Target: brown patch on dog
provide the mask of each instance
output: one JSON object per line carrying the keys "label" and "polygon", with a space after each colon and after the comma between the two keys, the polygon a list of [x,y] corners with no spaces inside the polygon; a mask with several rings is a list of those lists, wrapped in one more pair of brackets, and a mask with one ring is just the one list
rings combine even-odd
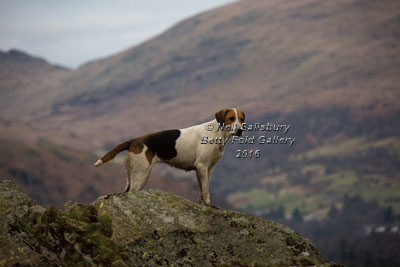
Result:
{"label": "brown patch on dog", "polygon": [[[215,114],[215,115],[217,122],[221,124],[223,123],[226,125],[232,125],[236,120],[236,114],[234,110],[232,109],[223,109],[219,111]],[[240,115],[243,119],[243,122],[245,117],[243,111],[239,110],[237,110],[238,112],[238,119],[241,123],[240,119],[242,119],[239,117],[239,113],[242,115]]]}
{"label": "brown patch on dog", "polygon": [[135,154],[140,154],[142,151],[144,147],[144,146],[143,142],[139,141],[141,140],[135,139],[131,141],[131,144],[128,150],[129,151],[134,153]]}
{"label": "brown patch on dog", "polygon": [[219,111],[215,114],[215,117],[218,123],[224,123],[226,115],[229,111],[229,109],[223,109]]}
{"label": "brown patch on dog", "polygon": [[177,156],[176,144],[176,140],[180,137],[181,131],[177,129],[172,129],[170,130],[166,130],[154,133],[148,135],[143,138],[143,142],[149,150],[163,160],[169,160]]}
{"label": "brown patch on dog", "polygon": [[147,151],[145,153],[146,158],[148,161],[150,165],[152,163],[152,159],[153,159],[155,155],[151,150],[147,149]]}
{"label": "brown patch on dog", "polygon": [[138,154],[142,152],[145,144],[149,151],[154,154],[151,159],[156,155],[160,158],[164,160],[169,160],[177,156],[177,152],[175,147],[176,141],[179,137],[181,133],[179,129],[174,129],[170,130],[166,130],[148,134],[131,140],[130,139],[131,145],[128,150],[134,153]]}
{"label": "brown patch on dog", "polygon": [[[112,150],[106,153],[101,159],[101,164],[105,163],[111,160],[120,152],[126,150],[130,147],[131,144],[130,141],[126,141],[128,142],[124,142],[118,145]],[[98,166],[100,165],[95,165]]]}
{"label": "brown patch on dog", "polygon": [[228,110],[225,115],[224,121],[225,125],[231,125],[235,122],[236,118],[236,115],[234,110],[232,109],[228,109]]}
{"label": "brown patch on dog", "polygon": [[240,123],[243,123],[245,119],[245,115],[243,111],[241,109],[237,109],[238,115],[238,119]]}

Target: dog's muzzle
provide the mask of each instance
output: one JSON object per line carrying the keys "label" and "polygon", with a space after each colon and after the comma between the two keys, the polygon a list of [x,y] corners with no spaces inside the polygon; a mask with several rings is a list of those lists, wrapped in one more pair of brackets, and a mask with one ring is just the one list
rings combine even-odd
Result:
{"label": "dog's muzzle", "polygon": [[243,135],[243,131],[244,130],[240,129],[236,131],[235,135],[238,136],[242,136]]}

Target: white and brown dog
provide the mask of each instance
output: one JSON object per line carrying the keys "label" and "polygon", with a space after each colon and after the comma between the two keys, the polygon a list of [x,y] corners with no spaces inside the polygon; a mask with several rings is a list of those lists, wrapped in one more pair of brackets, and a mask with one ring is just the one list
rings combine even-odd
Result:
{"label": "white and brown dog", "polygon": [[[142,189],[146,184],[153,166],[156,162],[164,162],[174,167],[188,171],[195,170],[197,174],[197,178],[200,189],[199,203],[217,208],[217,207],[211,204],[210,198],[209,187],[212,172],[216,164],[223,155],[225,146],[224,146],[232,135],[241,136],[242,134],[241,126],[245,119],[245,115],[241,109],[230,108],[218,111],[215,115],[216,119],[202,124],[182,129],[167,130],[149,134],[121,143],[96,162],[94,166],[99,166],[111,160],[120,152],[124,150],[128,150],[125,157],[125,165],[127,172],[127,181],[125,192],[136,192]],[[204,143],[205,139],[214,141]]]}

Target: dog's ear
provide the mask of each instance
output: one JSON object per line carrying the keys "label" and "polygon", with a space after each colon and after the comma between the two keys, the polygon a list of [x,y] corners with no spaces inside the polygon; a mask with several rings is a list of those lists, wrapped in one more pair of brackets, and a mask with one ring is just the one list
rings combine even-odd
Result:
{"label": "dog's ear", "polygon": [[243,120],[245,120],[245,116],[244,112],[240,109],[238,109],[238,113],[241,113],[243,117]]}
{"label": "dog's ear", "polygon": [[230,109],[223,109],[219,111],[215,114],[215,117],[218,123],[222,123],[220,124],[224,123],[225,119],[225,117],[226,115],[229,110]]}

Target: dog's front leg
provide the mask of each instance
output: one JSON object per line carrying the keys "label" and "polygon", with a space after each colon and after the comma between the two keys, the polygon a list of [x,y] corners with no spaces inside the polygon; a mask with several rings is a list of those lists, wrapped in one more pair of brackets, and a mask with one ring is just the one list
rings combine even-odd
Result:
{"label": "dog's front leg", "polygon": [[196,167],[197,178],[200,190],[199,203],[208,206],[215,208],[219,208],[216,206],[212,205],[210,200],[209,185],[208,168],[202,164],[198,164]]}
{"label": "dog's front leg", "polygon": [[200,203],[205,205],[208,203],[210,203],[210,200],[209,193],[207,185],[208,175],[208,169],[202,164],[198,164],[198,166],[196,166],[196,171],[198,183],[200,190],[199,201]]}

